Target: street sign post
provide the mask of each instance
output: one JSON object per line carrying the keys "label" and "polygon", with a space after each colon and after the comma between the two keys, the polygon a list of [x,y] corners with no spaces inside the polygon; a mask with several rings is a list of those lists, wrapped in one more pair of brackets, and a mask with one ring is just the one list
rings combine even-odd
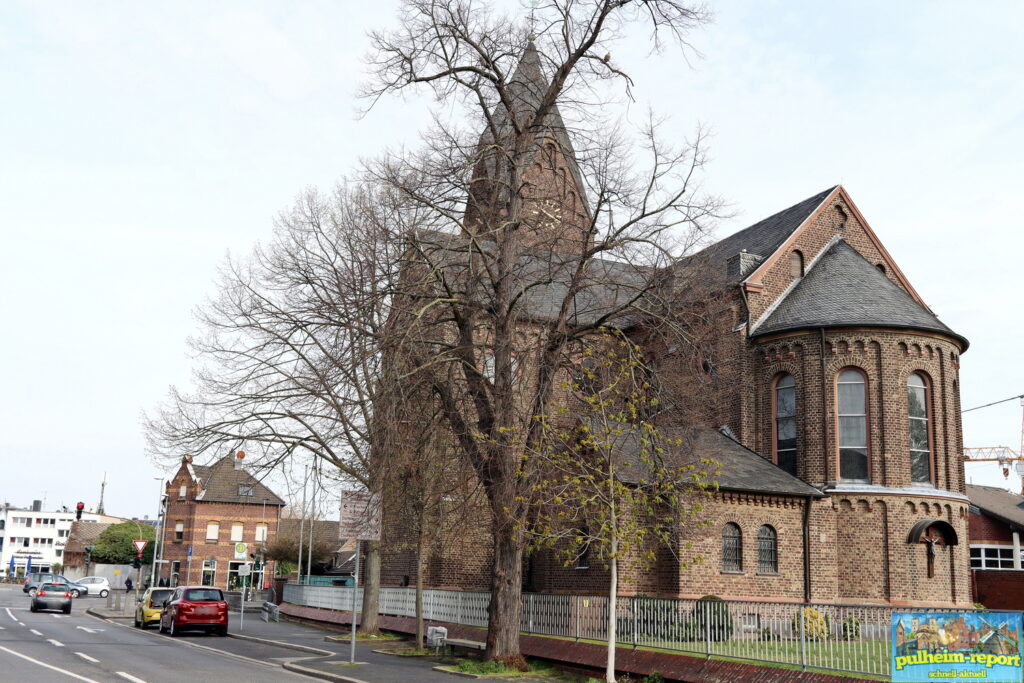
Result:
{"label": "street sign post", "polygon": [[143,551],[148,544],[148,540],[134,540],[133,543],[136,549],[138,554],[141,555]]}
{"label": "street sign post", "polygon": [[352,593],[352,613],[350,663],[355,663],[356,626],[356,600],[358,596],[360,549],[360,541],[379,541],[381,537],[381,494],[359,491],[344,491],[341,495],[341,509],[339,531],[340,539],[356,539],[355,572]]}

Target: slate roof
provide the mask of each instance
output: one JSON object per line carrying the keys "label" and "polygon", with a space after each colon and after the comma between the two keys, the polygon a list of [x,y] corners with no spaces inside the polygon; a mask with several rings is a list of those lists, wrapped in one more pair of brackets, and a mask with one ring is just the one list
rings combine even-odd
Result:
{"label": "slate roof", "polygon": [[[338,549],[343,545],[339,533],[340,522],[329,520],[315,520],[313,529],[314,545],[320,544],[329,545],[334,549]],[[298,539],[301,528],[303,532],[304,542],[308,541],[310,520],[303,520],[296,518],[281,518],[276,538],[284,540]]]}
{"label": "slate roof", "polygon": [[[838,186],[833,186],[825,190],[764,219],[709,246],[703,250],[680,260],[679,265],[698,264],[720,274],[726,273],[727,263],[730,258],[744,251],[750,254],[766,258],[775,252],[782,244],[822,203]],[[729,282],[743,281],[744,275],[734,275]]]}
{"label": "slate roof", "polygon": [[[644,307],[653,303],[645,301],[656,273],[648,268],[622,262],[593,258],[581,278],[569,314],[570,324],[592,324],[613,313],[614,317],[601,321],[609,326],[627,327]],[[523,318],[541,322],[551,321],[555,318],[568,292],[568,284],[578,264],[579,255],[523,249],[518,253],[512,273],[520,314]],[[471,277],[487,278],[477,254],[494,248],[493,242],[478,240],[471,246],[467,235],[420,229],[414,236],[418,250],[433,269],[443,267],[448,285],[470,282],[470,264],[479,269]],[[483,300],[490,290],[484,288],[476,295]]]}
{"label": "slate roof", "polygon": [[[235,469],[235,456],[229,455],[208,466],[191,465],[195,475],[202,482],[202,490],[195,499],[207,502],[220,502],[263,505],[266,498],[266,505],[285,506],[284,501],[244,469]],[[239,485],[253,487],[253,496],[244,496],[239,494]]]}
{"label": "slate roof", "polygon": [[[666,456],[676,467],[691,463],[708,471],[708,475],[717,482],[719,489],[732,491],[782,495],[824,497],[822,492],[783,470],[770,461],[716,429],[704,427],[693,428],[659,427],[659,432],[665,439],[680,439],[681,445]],[[632,471],[637,474],[625,481],[639,481],[644,467],[640,462],[637,454],[639,441],[635,432],[627,432],[616,438],[615,448],[632,463]],[[708,468],[698,463],[700,459],[709,459],[717,462],[715,468]],[[713,475],[716,468],[719,474]]]}
{"label": "slate roof", "polygon": [[987,515],[991,516],[1019,529],[1024,529],[1024,497],[1000,488],[968,484],[966,492],[971,504],[979,508]]}
{"label": "slate roof", "polygon": [[797,329],[863,326],[924,330],[950,336],[961,341],[966,349],[967,340],[950,329],[843,240],[839,240],[817,259],[801,281],[782,299],[768,317],[751,329],[751,337]]}
{"label": "slate roof", "polygon": [[104,530],[113,525],[113,523],[109,523],[85,521],[74,521],[69,532],[68,538],[65,549],[65,554],[72,553],[84,553],[85,546],[94,543],[99,537]]}
{"label": "slate roof", "polygon": [[[516,122],[520,124],[536,112],[550,83],[544,74],[541,56],[534,43],[530,39],[515,72],[509,80],[507,90]],[[535,141],[524,164],[527,168],[540,148],[540,142],[548,132],[554,137],[560,148],[575,182],[580,191],[580,199],[589,212],[583,180],[574,149],[557,106],[553,105],[542,122],[534,126],[537,130]],[[499,137],[510,135],[513,129],[508,112],[502,104],[497,103],[492,114]],[[488,129],[481,135],[480,147],[484,148],[493,144],[494,138]],[[494,177],[494,160],[485,155],[484,160],[488,176]]]}

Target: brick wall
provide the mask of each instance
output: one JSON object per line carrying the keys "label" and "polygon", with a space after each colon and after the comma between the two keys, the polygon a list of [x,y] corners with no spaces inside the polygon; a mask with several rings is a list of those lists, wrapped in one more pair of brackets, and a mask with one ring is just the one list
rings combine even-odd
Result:
{"label": "brick wall", "polygon": [[1004,610],[1024,610],[1024,571],[1000,570],[972,570],[975,593],[975,600],[989,609]]}

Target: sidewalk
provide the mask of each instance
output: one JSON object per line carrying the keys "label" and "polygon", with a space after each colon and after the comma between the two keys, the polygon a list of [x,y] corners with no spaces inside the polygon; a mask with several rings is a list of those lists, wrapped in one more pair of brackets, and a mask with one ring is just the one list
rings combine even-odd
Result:
{"label": "sidewalk", "polygon": [[[460,677],[432,670],[439,663],[434,657],[404,657],[378,653],[373,650],[407,645],[401,641],[383,641],[379,643],[356,643],[356,665],[349,665],[350,647],[347,641],[343,643],[325,641],[326,636],[339,636],[340,630],[332,627],[325,628],[286,621],[266,623],[261,620],[258,614],[246,614],[243,621],[237,611],[230,614],[229,636],[240,641],[261,643],[291,650],[296,656],[280,663],[285,669],[322,679],[350,683],[394,683],[410,681],[422,681],[426,683],[455,683]],[[133,619],[134,600],[122,601],[120,610],[114,602],[108,609],[105,600],[97,600],[86,609],[92,615],[107,619]],[[517,679],[517,683],[530,683],[529,679]]]}

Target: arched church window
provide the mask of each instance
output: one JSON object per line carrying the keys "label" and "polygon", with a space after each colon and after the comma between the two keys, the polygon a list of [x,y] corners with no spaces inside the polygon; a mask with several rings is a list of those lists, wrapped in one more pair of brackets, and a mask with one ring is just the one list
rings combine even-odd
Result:
{"label": "arched church window", "polygon": [[792,278],[800,278],[804,276],[804,261],[802,253],[798,250],[794,250],[790,255],[789,259],[790,267],[790,274]]}
{"label": "arched church window", "polygon": [[777,534],[775,529],[769,525],[762,525],[758,531],[758,573],[777,573],[778,569],[777,542]]}
{"label": "arched church window", "polygon": [[722,571],[737,572],[742,571],[742,533],[740,528],[736,523],[729,522],[723,527],[722,542]]}
{"label": "arched church window", "polygon": [[837,378],[837,409],[839,464],[839,475],[842,480],[867,481],[869,477],[868,457],[869,451],[868,443],[866,378],[862,372],[856,369],[848,368],[840,372]]}
{"label": "arched church window", "polygon": [[922,373],[916,372],[910,375],[907,382],[908,395],[909,444],[911,481],[917,483],[932,483],[931,452],[931,424],[929,419],[930,409],[930,387],[927,379]]}
{"label": "arched church window", "polygon": [[773,432],[774,460],[779,467],[792,475],[796,476],[797,472],[796,411],[796,389],[795,381],[792,375],[786,373],[778,377],[774,383],[774,394],[773,398],[774,418]]}

